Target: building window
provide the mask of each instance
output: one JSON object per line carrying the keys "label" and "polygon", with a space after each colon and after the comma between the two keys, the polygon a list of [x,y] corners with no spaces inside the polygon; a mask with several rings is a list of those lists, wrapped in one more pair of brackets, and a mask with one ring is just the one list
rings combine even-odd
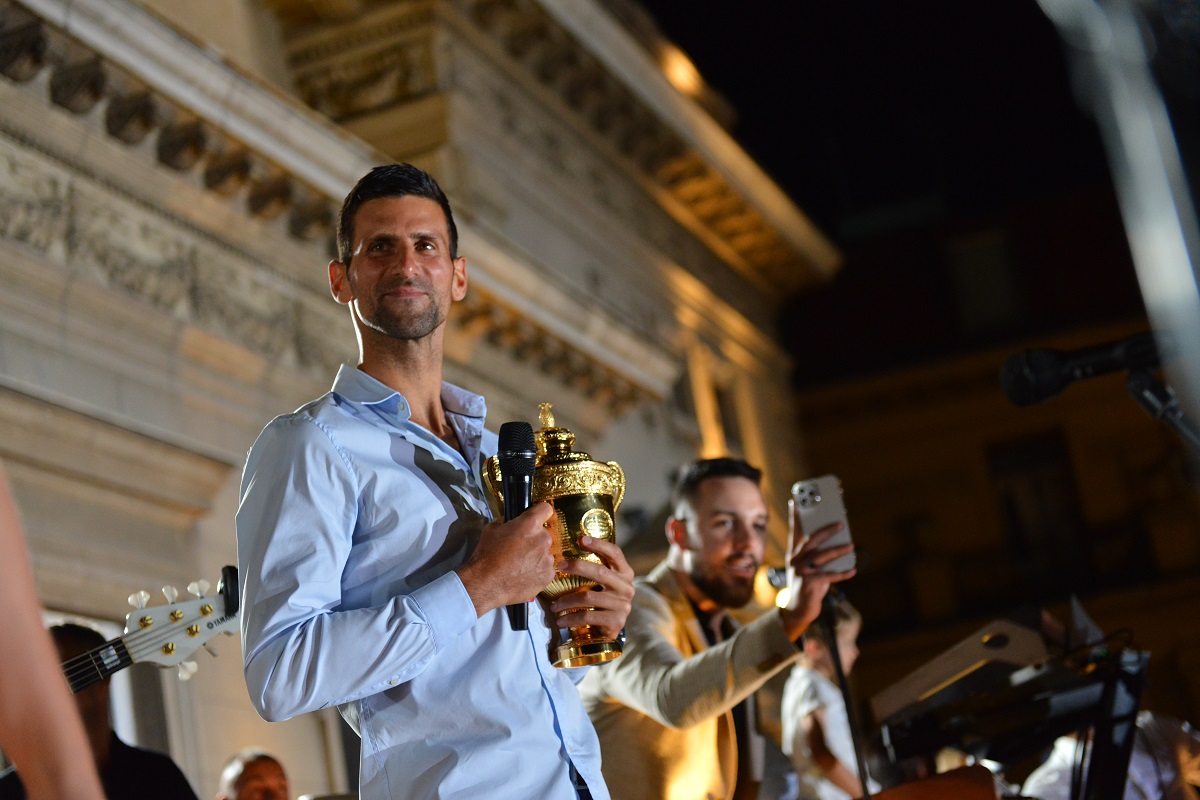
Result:
{"label": "building window", "polygon": [[1029,600],[1043,600],[1042,593],[1061,596],[1078,588],[1090,570],[1090,555],[1082,545],[1082,518],[1072,465],[1065,437],[1060,430],[991,445],[987,449],[987,459],[1009,551],[1016,568],[1018,582]]}
{"label": "building window", "polygon": [[983,335],[1010,330],[1020,325],[1026,316],[1025,305],[1014,272],[1014,262],[1007,236],[1001,230],[992,230],[955,238],[946,244],[946,253],[950,276],[956,302],[960,329],[970,335]]}

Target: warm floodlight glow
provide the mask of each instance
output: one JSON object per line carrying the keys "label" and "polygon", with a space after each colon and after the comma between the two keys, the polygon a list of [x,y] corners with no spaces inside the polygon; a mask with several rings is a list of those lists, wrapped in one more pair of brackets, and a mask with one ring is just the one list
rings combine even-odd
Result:
{"label": "warm floodlight glow", "polygon": [[683,52],[672,46],[668,46],[663,49],[661,59],[661,65],[669,81],[682,93],[693,96],[698,95],[702,89],[703,83],[701,76],[691,61]]}

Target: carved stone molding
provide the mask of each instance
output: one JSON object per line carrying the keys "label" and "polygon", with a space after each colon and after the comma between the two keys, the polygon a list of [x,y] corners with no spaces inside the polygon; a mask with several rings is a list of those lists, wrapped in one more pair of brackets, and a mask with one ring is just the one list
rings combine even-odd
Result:
{"label": "carved stone molding", "polygon": [[[386,4],[372,4],[357,17],[322,21],[305,14],[303,23],[283,12],[280,17],[289,25],[289,60],[304,100],[336,120],[407,103],[434,90],[453,91],[445,76],[438,87],[435,75],[455,72],[445,49],[435,51],[432,44],[439,23],[471,27],[496,43],[498,52],[554,97],[558,106],[551,115],[570,114],[600,138],[652,188],[672,200],[669,211],[682,217],[686,227],[706,232],[717,256],[770,299],[786,295],[807,282],[824,278],[832,267],[793,247],[749,198],[648,106],[535,0],[403,0]],[[541,151],[546,159],[554,159],[558,151],[550,145]],[[510,115],[499,117],[510,131],[516,122]]]}
{"label": "carved stone molding", "polygon": [[[245,249],[222,247],[219,226],[196,236],[177,218],[164,219],[149,205],[130,202],[91,178],[85,159],[67,155],[65,142],[102,139],[142,160],[139,170],[165,176],[156,182],[181,181],[212,199],[202,206],[213,220],[231,213],[262,224],[268,236],[290,236],[302,243],[329,238],[341,191],[373,161],[383,160],[357,142],[328,133],[293,106],[204,55],[122,0],[8,0],[0,8],[0,78],[27,109],[39,102],[69,163],[57,170],[49,160],[8,147],[7,175],[0,180],[0,237],[32,249],[51,262],[233,341],[278,364],[326,370],[345,360],[346,348],[329,336],[327,325],[339,315],[315,281],[291,282],[295,267],[248,262]],[[414,46],[388,61],[417,93],[435,85],[436,65],[428,31],[435,3],[364,3],[359,10],[383,16],[357,48],[370,48],[372,36],[416,38]],[[559,380],[623,407],[639,396],[617,362],[598,359],[571,341],[576,352],[543,357],[526,339],[504,337],[519,357],[533,359]],[[41,132],[0,114],[0,130],[12,131],[22,143],[37,145]],[[564,90],[585,94],[598,78],[594,73],[564,84]],[[562,148],[563,169],[573,157],[572,149]],[[614,186],[612,203],[626,205]],[[588,174],[603,175],[603,167],[591,165]],[[213,103],[222,90],[224,106]]]}
{"label": "carved stone molding", "polygon": [[154,309],[217,334],[275,362],[306,367],[329,375],[346,358],[348,348],[329,347],[327,335],[306,328],[326,328],[336,309],[326,298],[301,292],[281,282],[244,257],[178,225],[167,224],[155,213],[110,193],[66,169],[26,152],[0,137],[0,239],[34,250],[48,265],[121,292]]}
{"label": "carved stone molding", "polygon": [[[714,295],[764,329],[772,324],[760,291],[729,269],[710,248],[681,228],[653,195],[641,190],[628,173],[614,169],[604,150],[579,145],[578,139],[589,132],[541,109],[536,98],[490,66],[488,59],[461,46],[454,53],[456,91],[460,96],[456,130],[463,139],[485,138],[512,170],[528,177],[548,198],[560,193],[581,203],[551,225],[570,237],[575,217],[586,219],[590,213],[582,205],[590,202],[610,218],[614,227],[635,236],[686,269]],[[661,287],[635,289],[617,276],[617,271],[596,267],[594,281],[585,277],[576,278],[577,290],[588,293],[593,302],[607,306],[659,346],[669,347],[670,333],[645,326],[644,320],[662,319],[661,305],[682,302]],[[466,180],[460,190],[477,216],[504,225],[513,204],[511,185],[502,183],[498,189]],[[526,250],[537,249],[534,243],[526,242]],[[497,124],[507,135],[497,136]],[[551,265],[547,267],[557,269],[567,265]]]}
{"label": "carved stone molding", "polygon": [[360,114],[419,98],[436,89],[436,68],[431,39],[432,11],[428,2],[412,2],[374,11],[368,15],[363,25],[356,25],[352,33],[336,39],[300,37],[290,48],[289,57],[297,90],[304,101],[334,121],[342,121]]}
{"label": "carved stone molding", "polygon": [[605,406],[615,418],[640,402],[657,398],[657,387],[641,386],[611,368],[585,356],[574,345],[533,321],[485,290],[475,287],[456,310],[452,322],[463,330],[509,352],[519,362],[528,363],[554,378],[563,386]]}

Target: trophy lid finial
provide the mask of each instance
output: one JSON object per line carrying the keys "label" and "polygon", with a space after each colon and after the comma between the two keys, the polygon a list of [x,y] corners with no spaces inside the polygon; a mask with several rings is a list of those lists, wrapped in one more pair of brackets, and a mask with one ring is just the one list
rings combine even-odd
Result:
{"label": "trophy lid finial", "polygon": [[550,460],[560,461],[564,460],[573,461],[590,459],[587,453],[571,451],[576,436],[569,429],[557,426],[551,409],[552,403],[539,403],[539,417],[541,428],[535,432],[535,440],[539,457],[538,465]]}

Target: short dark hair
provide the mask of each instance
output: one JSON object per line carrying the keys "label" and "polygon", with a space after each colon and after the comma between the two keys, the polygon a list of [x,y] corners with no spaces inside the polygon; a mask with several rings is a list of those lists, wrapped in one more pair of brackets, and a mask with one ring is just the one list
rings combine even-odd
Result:
{"label": "short dark hair", "polygon": [[671,498],[672,513],[678,515],[681,504],[687,501],[690,505],[694,500],[699,486],[703,481],[714,478],[735,477],[745,478],[758,485],[762,476],[761,470],[738,458],[728,457],[697,460],[681,467],[677,472]]}
{"label": "short dark hair", "polygon": [[417,196],[435,201],[442,207],[447,223],[451,258],[457,258],[458,234],[448,199],[434,178],[422,170],[408,163],[401,163],[375,167],[360,179],[346,197],[339,213],[336,234],[339,261],[348,265],[352,254],[355,214],[366,201],[388,197]]}

